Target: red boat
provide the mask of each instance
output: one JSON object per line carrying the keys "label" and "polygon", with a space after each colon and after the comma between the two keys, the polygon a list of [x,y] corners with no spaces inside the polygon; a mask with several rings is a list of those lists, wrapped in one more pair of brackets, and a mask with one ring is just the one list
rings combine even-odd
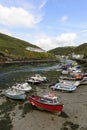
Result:
{"label": "red boat", "polygon": [[28,98],[29,102],[34,106],[35,106],[40,109],[49,111],[54,112],[61,112],[63,108],[63,104],[59,101],[59,97],[58,97],[53,94],[50,94],[42,96],[37,96],[33,95]]}

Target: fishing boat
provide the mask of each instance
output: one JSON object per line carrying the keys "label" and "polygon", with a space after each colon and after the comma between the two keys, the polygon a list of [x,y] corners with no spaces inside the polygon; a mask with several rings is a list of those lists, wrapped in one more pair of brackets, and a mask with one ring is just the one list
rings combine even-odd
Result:
{"label": "fishing boat", "polygon": [[20,100],[24,100],[26,97],[25,93],[22,91],[16,89],[10,88],[5,91],[5,96],[12,99]]}
{"label": "fishing boat", "polygon": [[43,76],[42,76],[39,74],[34,74],[36,75],[29,77],[32,79],[42,82],[46,82],[47,80],[47,78]]}
{"label": "fishing boat", "polygon": [[76,90],[77,89],[76,85],[72,84],[68,83],[70,84],[66,83],[55,83],[57,84],[50,85],[50,88],[53,90],[60,90],[64,92],[72,92]]}
{"label": "fishing boat", "polygon": [[61,112],[63,108],[63,104],[59,101],[59,97],[54,95],[55,94],[50,94],[46,95],[40,96],[35,95],[29,96],[28,100],[30,104],[31,103],[34,107],[35,106],[40,109],[43,110],[45,110],[53,112]]}
{"label": "fishing boat", "polygon": [[12,86],[12,88],[26,92],[28,92],[33,89],[32,88],[27,82],[25,83],[20,83],[22,84],[17,83],[17,84]]}

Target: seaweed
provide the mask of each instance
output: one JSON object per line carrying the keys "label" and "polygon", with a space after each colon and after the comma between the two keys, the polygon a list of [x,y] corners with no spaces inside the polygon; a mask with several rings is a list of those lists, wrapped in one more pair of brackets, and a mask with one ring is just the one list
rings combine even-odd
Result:
{"label": "seaweed", "polygon": [[63,128],[62,126],[61,130],[77,130],[79,127],[79,125],[77,124],[72,123],[74,122],[67,121],[63,124]]}
{"label": "seaweed", "polygon": [[10,118],[10,116],[7,112],[4,117],[1,118],[0,123],[0,130],[11,130],[12,128],[12,122]]}
{"label": "seaweed", "polygon": [[63,110],[59,116],[63,117],[64,118],[68,118],[69,117]]}
{"label": "seaweed", "polygon": [[23,108],[22,117],[26,117],[25,116],[28,112],[32,112],[33,108],[33,106],[31,104],[27,103],[25,103]]}

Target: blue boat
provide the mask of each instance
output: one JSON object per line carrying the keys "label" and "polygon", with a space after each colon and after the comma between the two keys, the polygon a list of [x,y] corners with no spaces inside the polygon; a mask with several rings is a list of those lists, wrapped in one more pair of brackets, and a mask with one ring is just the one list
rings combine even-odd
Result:
{"label": "blue boat", "polygon": [[75,84],[71,84],[63,83],[57,83],[53,85],[50,85],[50,88],[54,90],[59,90],[67,92],[72,92],[76,90],[77,88]]}

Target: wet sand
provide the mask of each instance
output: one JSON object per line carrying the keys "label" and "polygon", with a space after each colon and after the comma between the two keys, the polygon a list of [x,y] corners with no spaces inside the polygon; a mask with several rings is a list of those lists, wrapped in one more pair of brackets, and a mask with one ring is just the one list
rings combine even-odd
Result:
{"label": "wet sand", "polygon": [[[13,126],[12,130],[45,130],[87,130],[87,85],[79,86],[75,92],[70,93],[66,93],[62,92],[54,91],[54,93],[60,95],[61,97],[61,99],[64,104],[63,113],[62,111],[61,115],[57,115],[50,112],[44,111],[39,110],[34,107],[31,107],[29,111],[24,116],[23,113],[23,109],[19,110],[19,106],[16,106],[15,110],[11,113],[12,124]],[[47,89],[40,89],[40,85],[38,88],[37,86],[38,94],[44,93],[51,92],[49,88]],[[22,104],[22,108],[23,108],[25,104]],[[13,113],[15,113],[15,114],[13,117]]]}

